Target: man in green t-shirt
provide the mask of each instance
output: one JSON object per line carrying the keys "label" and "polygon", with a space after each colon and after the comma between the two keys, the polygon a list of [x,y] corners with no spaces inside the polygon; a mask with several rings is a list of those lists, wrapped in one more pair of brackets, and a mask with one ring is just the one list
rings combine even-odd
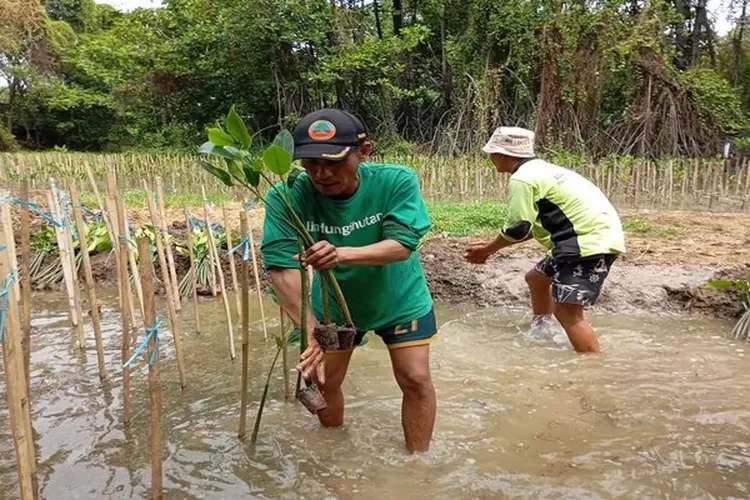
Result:
{"label": "man in green t-shirt", "polygon": [[507,190],[508,217],[499,236],[491,241],[473,242],[467,248],[465,258],[475,264],[484,263],[490,255],[503,248],[534,238],[546,248],[547,256],[525,275],[530,288],[533,313],[532,334],[549,334],[550,318],[553,313],[564,329],[573,347],[580,352],[599,352],[599,342],[592,328],[584,318],[584,307],[595,304],[612,265],[618,255],[625,252],[624,234],[618,214],[605,195],[591,182],[572,171],[536,158],[534,154],[534,132],[515,127],[499,127],[482,150],[487,153],[498,172],[511,174]]}
{"label": "man in green t-shirt", "polygon": [[[431,222],[420,192],[417,176],[411,169],[400,165],[364,163],[372,148],[362,123],[349,113],[333,109],[324,109],[306,115],[294,129],[295,159],[300,159],[303,170],[292,186],[290,196],[292,204],[316,243],[301,256],[302,262],[316,271],[333,269],[358,331],[354,345],[360,344],[366,331],[375,331],[388,347],[395,377],[403,393],[402,417],[406,446],[410,452],[427,451],[433,430],[436,408],[436,398],[429,367],[429,344],[436,336],[437,330],[432,298],[416,251],[421,239],[431,229]],[[297,326],[301,316],[301,285],[296,234],[277,215],[283,208],[275,189],[268,190],[262,247],[263,261],[281,305]],[[318,272],[312,288],[312,308],[308,317],[308,349],[301,355],[298,369],[306,380],[316,378],[328,406],[317,413],[320,421],[326,427],[337,427],[343,424],[344,400],[341,388],[353,350],[323,352],[312,333],[313,328],[322,317],[322,300]],[[340,326],[346,323],[330,289],[331,320]]]}

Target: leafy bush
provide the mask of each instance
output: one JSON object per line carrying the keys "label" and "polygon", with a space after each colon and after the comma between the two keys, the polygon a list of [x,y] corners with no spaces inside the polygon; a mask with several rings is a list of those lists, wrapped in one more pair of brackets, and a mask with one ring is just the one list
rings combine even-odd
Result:
{"label": "leafy bush", "polygon": [[6,128],[2,125],[0,125],[0,151],[7,152],[11,152],[19,150],[19,146],[14,135]]}
{"label": "leafy bush", "polygon": [[742,107],[741,99],[732,88],[727,80],[711,69],[705,68],[693,68],[681,74],[682,83],[693,93],[702,113],[725,132],[750,128],[750,122]]}

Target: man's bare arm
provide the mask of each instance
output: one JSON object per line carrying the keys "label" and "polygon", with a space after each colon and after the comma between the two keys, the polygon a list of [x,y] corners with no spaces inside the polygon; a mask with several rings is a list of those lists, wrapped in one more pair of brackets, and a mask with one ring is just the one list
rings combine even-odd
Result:
{"label": "man's bare arm", "polygon": [[[301,275],[298,269],[271,268],[269,272],[272,285],[281,306],[298,328],[301,323]],[[306,380],[317,370],[319,383],[324,383],[324,373],[323,364],[324,354],[314,337],[312,333],[317,321],[313,313],[308,298],[307,315],[307,330],[308,348],[300,357],[300,362],[297,368]]]}

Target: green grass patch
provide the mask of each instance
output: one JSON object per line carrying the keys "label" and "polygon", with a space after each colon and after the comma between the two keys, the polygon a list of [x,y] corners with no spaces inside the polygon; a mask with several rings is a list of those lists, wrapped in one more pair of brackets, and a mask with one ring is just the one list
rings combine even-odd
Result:
{"label": "green grass patch", "polygon": [[627,232],[648,235],[660,238],[669,239],[677,239],[682,233],[682,228],[677,224],[672,224],[665,226],[654,225],[652,222],[642,217],[635,216],[633,217],[627,217],[622,220],[623,229]]}
{"label": "green grass patch", "polygon": [[507,208],[505,204],[493,202],[459,203],[433,202],[428,204],[428,209],[432,220],[433,232],[438,233],[446,232],[457,235],[467,235],[498,234],[507,216]]}
{"label": "green grass patch", "polygon": [[[194,207],[203,205],[203,199],[200,193],[191,193],[165,194],[164,198],[165,208],[171,208]],[[144,190],[122,190],[120,193],[126,207],[133,208],[144,208],[148,205]],[[232,201],[232,196],[222,193],[207,193],[207,197],[212,203],[217,204]],[[96,201],[93,193],[83,193],[81,196],[83,205],[90,207],[96,207]]]}
{"label": "green grass patch", "polygon": [[635,216],[637,217],[627,217],[622,220],[623,229],[628,232],[635,233],[644,234],[648,234],[654,232],[654,225],[647,219]]}

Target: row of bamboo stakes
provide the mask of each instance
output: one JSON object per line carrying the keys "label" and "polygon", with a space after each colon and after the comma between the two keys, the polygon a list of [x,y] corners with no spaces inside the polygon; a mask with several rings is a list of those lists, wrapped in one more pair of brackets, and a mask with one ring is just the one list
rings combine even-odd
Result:
{"label": "row of bamboo stakes", "polygon": [[[3,356],[6,378],[8,406],[10,410],[22,500],[37,499],[36,462],[30,408],[31,287],[30,280],[30,207],[20,204],[20,265],[17,261],[10,202],[0,202],[0,280],[8,279],[8,290],[0,299],[8,302],[4,325],[0,325],[3,336]],[[154,268],[151,258],[151,240],[141,236],[134,244],[122,198],[120,197],[114,172],[108,171],[106,197],[101,195],[92,172],[89,168],[87,174],[103,220],[114,243],[118,289],[118,304],[121,314],[122,344],[123,424],[130,427],[132,416],[130,368],[124,362],[130,358],[135,332],[156,325]],[[103,346],[101,317],[88,246],[78,187],[71,183],[69,199],[51,178],[48,202],[59,248],[66,292],[69,319],[79,349],[85,354],[86,343],[80,281],[87,295],[91,325],[94,333],[99,379],[107,378]],[[154,231],[154,237],[172,339],[174,343],[181,389],[187,386],[180,316],[182,306],[174,258],[168,241],[167,220],[161,178],[156,178],[154,191],[144,180],[143,186]],[[238,279],[234,258],[229,259],[231,283],[236,296],[236,312],[241,321],[242,337],[241,351],[242,357],[241,407],[238,437],[245,438],[249,380],[249,276],[251,263],[261,316],[264,338],[268,338],[258,262],[247,211],[240,213],[240,231],[249,250],[250,259],[243,258]],[[161,394],[158,363],[157,333],[149,338],[147,357],[149,361],[148,379],[151,426],[151,497],[161,498],[163,437],[161,423]],[[212,229],[213,219],[211,207],[203,191],[205,230],[208,241],[212,296],[220,294],[226,315],[229,356],[233,361],[236,356],[232,313],[218,249]],[[195,252],[190,235],[192,231],[190,216],[185,212],[192,279],[190,292],[196,333],[200,333]],[[232,249],[229,212],[222,206],[223,220],[227,235],[227,248]],[[83,280],[79,276],[73,244],[75,236],[79,239]],[[290,399],[287,358],[284,351],[285,398]],[[29,200],[29,184],[22,181],[20,192],[21,200]],[[10,193],[0,193],[0,200],[10,200]],[[286,335],[282,318],[282,339]]]}
{"label": "row of bamboo stakes", "polygon": [[[720,206],[720,201],[730,201],[736,209],[745,210],[750,208],[750,161],[744,159],[721,162],[704,163],[699,160],[690,161],[642,162],[632,165],[590,166],[580,171],[611,198],[638,207],[642,205],[653,207],[671,207],[677,204],[682,208],[688,203],[699,203],[706,208],[712,209]],[[482,160],[468,168],[457,168],[449,163],[442,163],[416,168],[421,181],[421,188],[428,198],[443,199],[495,198],[504,196],[509,176],[497,176],[492,168]]]}

